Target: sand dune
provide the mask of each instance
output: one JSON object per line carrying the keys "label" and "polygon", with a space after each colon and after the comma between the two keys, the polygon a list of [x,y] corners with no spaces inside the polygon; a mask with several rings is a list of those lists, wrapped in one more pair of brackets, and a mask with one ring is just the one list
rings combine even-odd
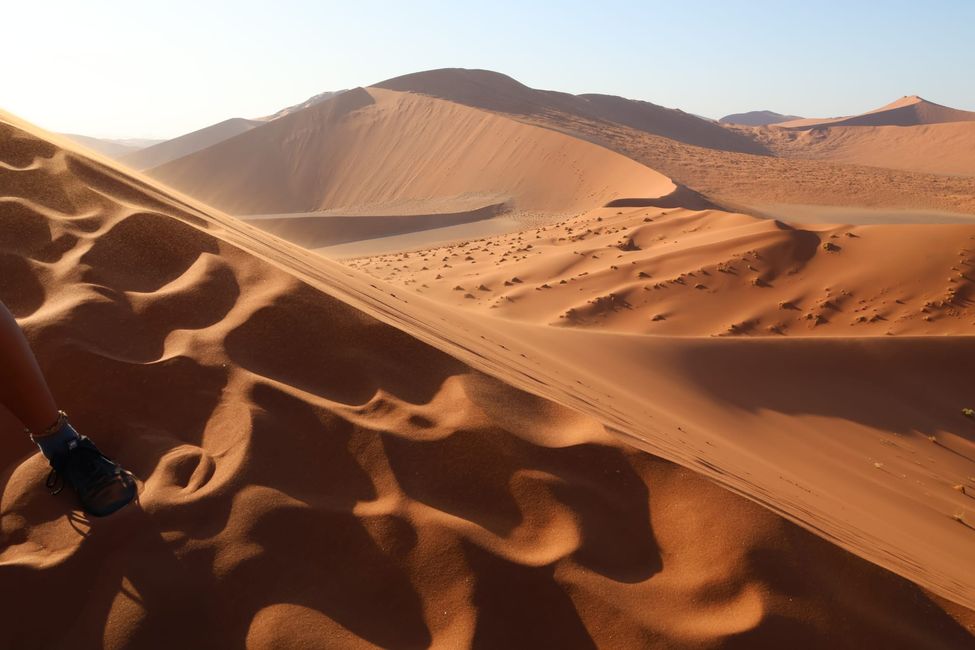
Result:
{"label": "sand dune", "polygon": [[487,70],[441,69],[405,75],[378,83],[375,87],[424,94],[483,109],[523,117],[543,117],[568,130],[576,119],[591,119],[622,124],[641,131],[698,146],[738,152],[764,153],[762,146],[751,139],[729,131],[717,124],[679,110],[666,108],[647,102],[600,94],[573,95],[565,93],[532,89],[505,75]]}
{"label": "sand dune", "polygon": [[351,266],[454,305],[540,324],[566,325],[656,335],[779,336],[975,335],[975,218],[965,225],[923,226],[798,226],[717,211],[647,208],[609,208],[532,230],[452,246],[350,261]]}
{"label": "sand dune", "polygon": [[880,108],[855,116],[831,118],[808,118],[789,121],[776,124],[778,128],[787,128],[805,129],[823,126],[907,126],[926,124],[935,124],[951,122],[975,121],[975,113],[951,108],[934,103],[915,95],[904,97]]}
{"label": "sand dune", "polygon": [[[479,70],[434,70],[390,80],[377,85],[447,99],[454,103],[449,112],[444,105],[424,115],[413,106],[411,116],[402,115],[406,103],[421,105],[420,99],[390,101],[390,95],[373,107],[371,93],[379,95],[382,90],[357,90],[340,105],[331,100],[289,115],[285,123],[249,136],[239,143],[211,148],[152,171],[158,178],[223,209],[241,214],[319,211],[323,208],[357,208],[374,201],[385,201],[396,192],[420,200],[449,200],[443,188],[464,192],[465,183],[448,183],[435,164],[422,168],[421,179],[408,179],[393,163],[412,166],[425,129],[437,128],[448,111],[452,128],[476,114],[461,116],[463,104],[601,145],[654,169],[703,195],[703,201],[672,206],[701,208],[716,203],[733,211],[760,211],[772,204],[823,205],[907,209],[975,214],[975,179],[943,177],[943,173],[967,173],[967,123],[910,127],[894,137],[881,127],[855,127],[829,129],[843,136],[820,138],[821,129],[805,131],[720,126],[680,112],[615,97],[591,95],[579,96],[530,89],[507,76]],[[383,113],[383,142],[373,141],[369,156],[358,153],[359,135],[348,133],[380,110],[379,103],[390,108]],[[508,198],[517,179],[509,177],[497,185],[495,174],[475,174],[473,189]],[[394,161],[386,157],[383,143],[403,153],[399,133],[412,133],[414,153]],[[566,208],[546,199],[546,206],[571,213],[593,207],[593,203]],[[493,147],[498,136],[482,131],[475,133],[484,147]],[[460,140],[442,138],[442,145],[458,155]],[[334,174],[329,170],[355,167],[357,176]],[[716,134],[733,139],[737,144],[707,140]],[[539,174],[538,165],[525,165],[523,175]],[[575,187],[573,179],[560,177],[560,186]],[[592,175],[591,159],[577,164]],[[392,170],[389,179],[374,169]],[[547,171],[574,174],[564,167]],[[871,166],[902,169],[894,173]],[[344,120],[345,112],[355,113],[354,119]],[[345,136],[332,140],[336,128]],[[510,148],[517,142],[505,134]],[[584,153],[573,145],[573,156]],[[300,165],[302,174],[290,173]],[[476,155],[491,155],[485,148]],[[363,184],[358,178],[376,179]]]}
{"label": "sand dune", "polygon": [[936,174],[975,176],[975,121],[905,126],[827,126],[801,130],[784,130],[775,128],[756,131],[755,135],[771,150],[780,156],[898,169]]}
{"label": "sand dune", "polygon": [[[691,472],[633,449],[651,446],[850,548],[968,606],[975,605],[975,577],[965,562],[974,532],[941,511],[971,510],[966,496],[944,484],[971,465],[971,424],[945,413],[965,392],[964,367],[944,373],[944,358],[971,353],[944,337],[891,350],[849,343],[791,347],[787,375],[774,348],[662,339],[650,347],[577,330],[522,326],[461,314],[352,271],[104,164],[60,148],[65,144],[7,117],[0,125],[0,265],[0,296],[21,320],[66,409],[143,480],[140,504],[103,523],[72,519],[41,489],[45,466],[12,422],[4,450],[0,569],[12,598],[3,609],[5,639],[13,646],[185,647],[212,638],[247,646],[532,647],[735,646],[964,647],[971,644],[972,613],[928,596],[915,585],[858,558]],[[824,393],[793,392],[795,380],[821,381],[832,360],[845,359],[859,372],[837,376]],[[84,600],[60,613],[57,626],[37,603],[87,584]],[[897,391],[882,391],[892,375],[864,358],[885,359],[913,370]],[[820,477],[799,474],[790,460],[813,449],[824,463]],[[852,441],[885,453],[881,471],[843,445]],[[878,390],[833,402],[850,381],[877,381]],[[577,411],[520,391],[515,386],[554,397]],[[739,417],[750,436],[729,435]],[[915,431],[932,432],[937,444],[918,440]],[[924,477],[922,489],[896,476]]]}
{"label": "sand dune", "polygon": [[[896,208],[957,212],[975,215],[975,178],[838,163],[827,160],[809,160],[723,151],[693,146],[643,132],[622,125],[577,119],[568,131],[576,136],[603,145],[665,174],[681,185],[692,188],[715,203],[736,211],[748,211],[751,207],[772,204],[822,205],[847,207]],[[932,154],[923,164],[932,168],[938,165],[936,146],[925,149]],[[549,128],[561,128],[561,122],[532,118],[538,123]],[[958,156],[948,152],[945,160],[961,160]]]}
{"label": "sand dune", "polygon": [[546,129],[526,125],[498,115],[433,98],[387,90],[360,88],[262,126],[245,134],[150,171],[152,176],[213,206],[235,214],[293,213],[417,200],[453,200],[468,195],[491,195],[507,201],[518,211],[558,213],[588,209],[622,197],[659,197],[676,189],[666,177],[613,152]]}
{"label": "sand dune", "polygon": [[232,118],[198,130],[160,143],[120,158],[122,163],[136,170],[146,170],[204,149],[224,140],[248,131],[259,125],[258,121],[239,118]]}

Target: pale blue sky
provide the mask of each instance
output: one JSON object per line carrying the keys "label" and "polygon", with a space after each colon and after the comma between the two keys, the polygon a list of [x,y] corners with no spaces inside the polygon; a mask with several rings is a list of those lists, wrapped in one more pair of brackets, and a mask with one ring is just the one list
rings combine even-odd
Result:
{"label": "pale blue sky", "polygon": [[326,90],[366,85],[408,72],[441,67],[476,67],[504,72],[531,86],[573,92],[601,92],[642,99],[712,117],[756,108],[812,116],[856,114],[913,93],[952,107],[975,110],[975,0],[821,0],[809,2],[750,0],[702,0],[566,2],[347,1],[340,3],[305,0],[221,1],[7,0],[2,11],[4,64],[0,75],[0,106],[48,129],[105,137],[171,137],[229,117],[258,117]]}

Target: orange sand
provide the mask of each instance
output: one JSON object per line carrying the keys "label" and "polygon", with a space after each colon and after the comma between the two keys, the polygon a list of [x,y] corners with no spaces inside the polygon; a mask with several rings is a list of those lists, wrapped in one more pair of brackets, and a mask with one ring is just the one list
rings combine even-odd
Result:
{"label": "orange sand", "polygon": [[[80,426],[142,479],[140,503],[104,522],[64,516],[67,500],[43,493],[44,463],[10,419],[0,511],[0,569],[9,591],[4,632],[10,646],[184,647],[205,639],[251,647],[824,647],[969,647],[973,642],[975,595],[975,422],[960,413],[972,398],[971,226],[797,227],[678,204],[707,200],[620,153],[543,125],[552,115],[511,116],[405,92],[368,88],[300,110],[173,163],[181,187],[193,182],[193,168],[215,176],[195,192],[250,214],[462,200],[465,193],[499,197],[548,221],[537,229],[431,253],[355,262],[389,281],[331,261],[72,147],[13,118],[0,115],[0,296],[24,326],[63,406]],[[628,126],[604,125],[598,143],[680,153],[684,171],[694,151],[744,162],[721,182],[769,157],[696,148]],[[256,144],[290,164],[293,201],[261,166],[224,172],[218,167]],[[85,597],[53,626],[36,602],[86,586]],[[340,139],[334,151],[282,149],[274,134],[302,134],[309,146],[321,132]],[[580,307],[579,318],[557,316],[605,292],[624,293],[633,310]],[[837,169],[815,161],[776,161],[773,170],[808,169]],[[730,327],[752,318],[764,327],[778,316],[783,334]],[[597,132],[596,122],[580,115],[572,133]],[[495,311],[480,294],[512,297]]]}

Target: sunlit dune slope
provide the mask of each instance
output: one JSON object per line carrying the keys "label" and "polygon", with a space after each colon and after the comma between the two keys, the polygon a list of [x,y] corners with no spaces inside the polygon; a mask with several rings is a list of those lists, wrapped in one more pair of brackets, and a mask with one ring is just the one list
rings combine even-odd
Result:
{"label": "sunlit dune slope", "polygon": [[558,127],[571,132],[573,123],[578,119],[617,123],[648,133],[707,148],[752,153],[765,153],[764,147],[750,138],[723,128],[719,125],[679,110],[662,107],[648,102],[601,94],[573,95],[566,93],[533,89],[505,75],[487,70],[453,69],[439,69],[410,74],[378,83],[375,87],[424,94],[491,111],[527,118],[547,118]]}
{"label": "sunlit dune slope", "polygon": [[[545,358],[547,353],[513,342],[494,325],[463,318],[448,322],[433,303],[404,301],[397,291],[102,163],[74,154],[14,119],[0,116],[0,297],[22,322],[61,401],[78,425],[143,479],[140,502],[104,522],[65,517],[68,496],[50,497],[41,487],[47,468],[15,423],[4,420],[3,491],[0,501],[0,573],[11,597],[0,611],[5,641],[12,647],[100,646],[105,648],[218,646],[279,647],[540,647],[774,647],[964,647],[972,641],[970,612],[933,600],[910,582],[869,564],[690,472],[625,446],[592,417],[514,389],[421,342],[428,340],[541,393],[573,382],[556,361],[519,376],[513,359]],[[39,605],[54,594],[76,593],[84,584],[84,598],[58,613],[57,626]]]}
{"label": "sunlit dune slope", "polygon": [[909,126],[823,126],[801,130],[765,129],[755,131],[755,135],[779,156],[820,160],[948,175],[975,176],[975,121],[911,125]]}
{"label": "sunlit dune slope", "polygon": [[508,200],[516,210],[557,213],[589,209],[619,198],[660,197],[676,187],[662,175],[609,150],[551,131],[451,102],[410,93],[361,88],[281,118],[209,148],[150,171],[151,176],[212,205],[235,214],[288,213],[416,200],[453,199],[466,195],[485,195],[489,204]]}
{"label": "sunlit dune slope", "polygon": [[572,219],[513,234],[425,250],[349,261],[351,266],[451,304],[539,324],[556,324],[645,334],[743,336],[975,335],[975,221],[970,225],[849,226],[797,225],[710,210],[643,208],[606,208]]}

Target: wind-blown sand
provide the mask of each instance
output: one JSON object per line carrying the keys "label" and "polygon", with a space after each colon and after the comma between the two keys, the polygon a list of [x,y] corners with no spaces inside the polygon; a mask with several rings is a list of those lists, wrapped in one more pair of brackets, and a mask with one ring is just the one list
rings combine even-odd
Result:
{"label": "wind-blown sand", "polygon": [[[0,297],[22,322],[65,409],[80,427],[142,478],[141,503],[106,521],[65,517],[66,497],[52,498],[41,489],[46,467],[14,422],[8,422],[0,516],[0,572],[11,598],[1,612],[10,647],[92,646],[116,647],[287,646],[678,647],[965,647],[972,643],[972,612],[928,595],[901,575],[968,607],[975,605],[975,569],[967,562],[972,546],[972,425],[957,410],[968,394],[966,368],[950,362],[974,353],[970,338],[764,342],[616,336],[470,316],[336,264],[101,162],[64,150],[65,144],[9,117],[0,122]],[[50,624],[49,595],[79,593],[85,596]],[[733,495],[692,472],[637,450],[653,449],[764,505]],[[782,514],[857,555],[807,532],[771,511]]]}

